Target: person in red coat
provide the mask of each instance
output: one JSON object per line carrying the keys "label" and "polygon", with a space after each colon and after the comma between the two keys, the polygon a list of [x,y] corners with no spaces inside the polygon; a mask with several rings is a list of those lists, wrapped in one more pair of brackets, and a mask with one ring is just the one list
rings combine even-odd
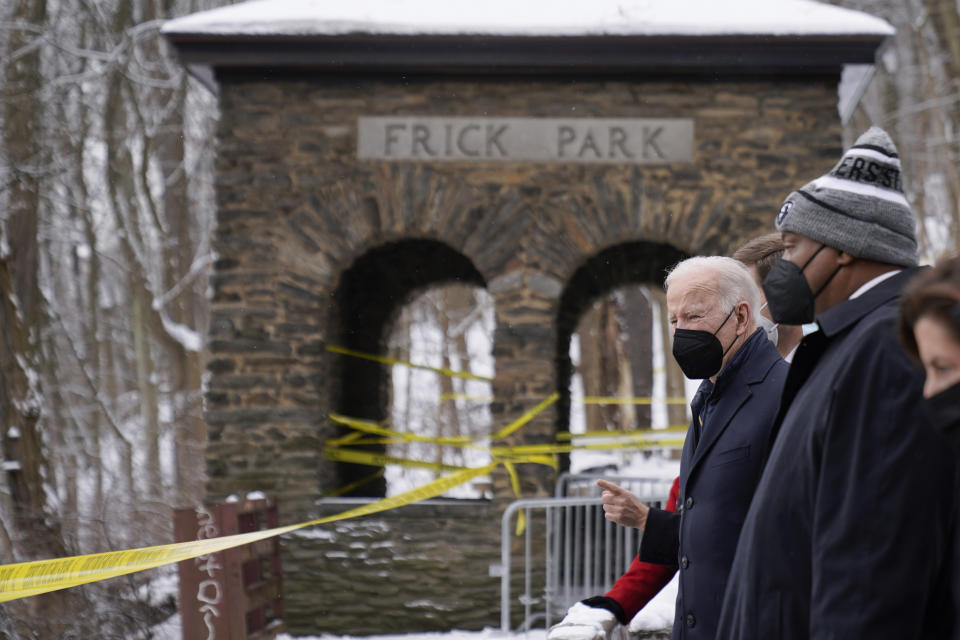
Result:
{"label": "person in red coat", "polygon": [[[640,561],[637,555],[629,568],[605,595],[592,597],[573,605],[563,620],[550,628],[548,640],[605,640],[617,624],[628,625],[632,618],[669,583],[678,569],[677,565],[656,564]],[[665,507],[667,511],[676,513],[679,491],[679,476],[673,482]]]}
{"label": "person in red coat", "polygon": [[[620,623],[627,625],[639,611],[670,582],[677,570],[677,565],[662,565],[640,561],[638,556],[635,556],[629,570],[618,579],[610,590],[602,597],[611,599],[621,607],[623,615]],[[666,505],[666,510],[676,513],[679,490],[679,476],[673,482]]]}

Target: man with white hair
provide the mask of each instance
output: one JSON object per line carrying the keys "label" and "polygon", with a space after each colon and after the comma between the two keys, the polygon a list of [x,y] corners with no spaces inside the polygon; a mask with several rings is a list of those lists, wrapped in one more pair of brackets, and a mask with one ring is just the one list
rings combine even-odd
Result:
{"label": "man with white hair", "polygon": [[[641,561],[680,567],[673,640],[713,640],[720,615],[720,604],[740,530],[757,483],[788,367],[756,321],[761,302],[761,291],[745,265],[731,258],[713,256],[691,258],[676,265],[666,278],[667,306],[673,333],[673,354],[687,378],[703,380],[692,402],[692,418],[681,457],[679,513],[649,508],[626,490],[600,479],[606,519],[645,530],[638,555]],[[549,640],[595,640],[610,634],[617,622],[626,623],[623,609],[612,597],[599,596],[574,605],[562,622],[550,629]]]}

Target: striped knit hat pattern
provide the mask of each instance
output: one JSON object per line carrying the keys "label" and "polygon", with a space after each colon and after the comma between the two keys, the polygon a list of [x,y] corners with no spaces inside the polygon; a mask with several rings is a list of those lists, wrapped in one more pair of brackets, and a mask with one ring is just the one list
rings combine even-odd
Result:
{"label": "striped knit hat pattern", "polygon": [[782,206],[777,218],[778,231],[796,233],[861,258],[899,266],[916,266],[918,258],[915,217],[903,193],[899,159],[895,145],[886,132],[875,126],[863,133],[831,171],[790,194]]}

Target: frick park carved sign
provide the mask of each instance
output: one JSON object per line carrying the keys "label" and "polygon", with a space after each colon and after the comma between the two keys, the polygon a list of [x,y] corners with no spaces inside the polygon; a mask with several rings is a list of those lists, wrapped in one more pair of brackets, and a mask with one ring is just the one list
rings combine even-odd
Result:
{"label": "frick park carved sign", "polygon": [[507,118],[469,117],[359,117],[357,156],[362,159],[409,161],[477,161],[564,163],[657,164],[684,163],[693,161],[693,123],[692,119],[596,118]]}

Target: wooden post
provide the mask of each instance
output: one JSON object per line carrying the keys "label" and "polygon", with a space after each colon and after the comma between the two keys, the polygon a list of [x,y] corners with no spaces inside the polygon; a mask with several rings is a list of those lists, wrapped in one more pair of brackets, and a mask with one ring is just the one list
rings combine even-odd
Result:
{"label": "wooden post", "polygon": [[[269,539],[179,563],[180,583],[180,606],[184,640],[272,640],[283,629],[282,567],[278,537]],[[258,499],[193,509],[175,510],[175,534],[177,542],[203,539],[261,530],[278,526],[278,512],[274,500]]]}

